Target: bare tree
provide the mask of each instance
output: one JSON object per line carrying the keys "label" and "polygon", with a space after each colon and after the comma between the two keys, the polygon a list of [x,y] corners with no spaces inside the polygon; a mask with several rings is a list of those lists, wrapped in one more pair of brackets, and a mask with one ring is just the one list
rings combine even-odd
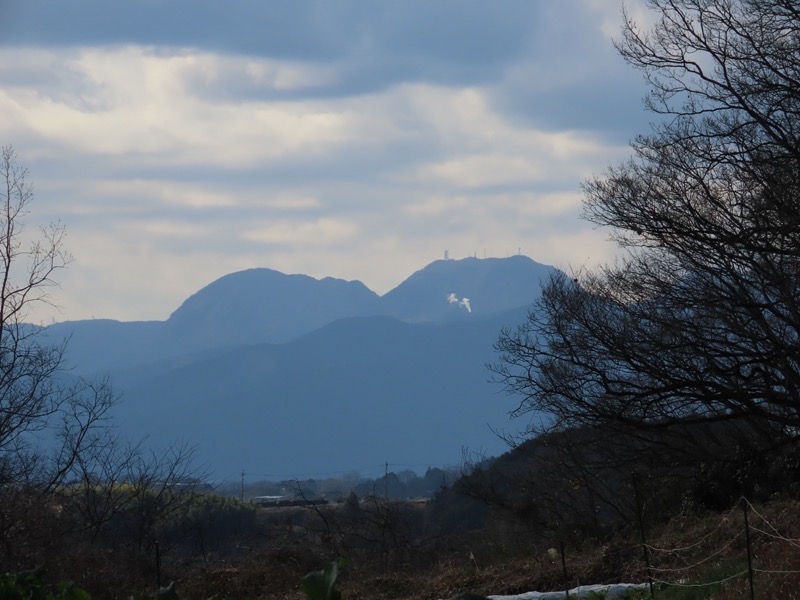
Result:
{"label": "bare tree", "polygon": [[63,247],[65,232],[63,225],[54,224],[41,228],[36,235],[28,235],[23,225],[34,194],[26,170],[18,166],[15,151],[8,145],[0,150],[0,506],[0,564],[5,570],[29,566],[34,556],[52,552],[62,524],[52,501],[54,492],[73,476],[81,458],[107,446],[106,417],[116,399],[108,382],[83,380],[69,375],[64,362],[65,344],[53,345],[42,332],[42,328],[28,322],[36,305],[53,303],[49,292],[56,284],[55,275],[72,260]]}
{"label": "bare tree", "polygon": [[55,223],[30,236],[23,228],[33,194],[26,169],[19,167],[12,147],[3,147],[0,158],[0,380],[0,569],[6,572],[48,563],[68,566],[94,560],[107,566],[121,560],[121,571],[148,571],[156,544],[166,552],[181,544],[188,534],[187,515],[198,501],[197,489],[206,472],[195,466],[193,447],[179,441],[160,451],[147,448],[144,440],[133,444],[121,438],[110,421],[110,412],[117,400],[109,381],[84,379],[71,374],[65,360],[66,341],[53,345],[45,329],[29,322],[37,305],[54,303],[49,293],[56,284],[55,276],[73,260],[64,249],[65,228]]}
{"label": "bare tree", "polygon": [[[520,328],[503,332],[497,345],[501,358],[494,371],[509,392],[523,396],[516,415],[539,415],[533,429],[588,427],[620,433],[649,442],[680,438],[684,445],[669,441],[669,448],[696,457],[699,449],[729,456],[746,444],[755,452],[779,444],[794,444],[800,420],[800,59],[800,7],[795,0],[647,0],[658,22],[647,32],[626,17],[619,51],[629,63],[643,71],[651,89],[646,106],[666,118],[633,144],[633,157],[585,184],[585,218],[610,230],[623,255],[616,263],[572,277],[558,276],[550,281],[534,311]],[[713,424],[709,437],[698,440],[696,428]]]}
{"label": "bare tree", "polygon": [[25,322],[37,304],[53,304],[49,291],[56,285],[55,274],[69,264],[71,257],[63,248],[65,229],[58,223],[40,229],[38,237],[25,246],[24,223],[33,194],[27,170],[18,166],[15,151],[9,146],[5,146],[0,159],[0,263],[2,267],[0,274],[0,482],[31,483],[51,489],[58,485],[71,469],[81,451],[97,443],[96,429],[103,421],[115,398],[107,382],[90,382],[70,377],[64,366],[64,344],[52,345],[41,335],[40,328]]}

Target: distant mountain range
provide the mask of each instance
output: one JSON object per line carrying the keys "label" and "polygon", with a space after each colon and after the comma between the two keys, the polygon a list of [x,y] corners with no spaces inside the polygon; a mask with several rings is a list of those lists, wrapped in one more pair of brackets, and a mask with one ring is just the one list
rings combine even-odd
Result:
{"label": "distant mountain range", "polygon": [[495,456],[507,447],[492,430],[512,430],[521,424],[508,422],[507,412],[516,406],[491,383],[485,364],[496,359],[492,348],[501,328],[521,323],[540,292],[540,283],[556,271],[521,255],[508,258],[442,260],[433,262],[381,297],[357,281],[290,275],[263,268],[228,274],[190,296],[165,322],[74,321],[51,325],[43,331],[54,343],[69,337],[67,359],[76,375],[108,375],[123,399],[114,412],[121,430],[133,437],[149,436],[150,443],[160,446],[179,440],[197,444],[198,456],[222,479],[245,470],[254,479],[321,477],[341,471],[381,472],[385,462],[411,469],[457,464],[465,448]]}

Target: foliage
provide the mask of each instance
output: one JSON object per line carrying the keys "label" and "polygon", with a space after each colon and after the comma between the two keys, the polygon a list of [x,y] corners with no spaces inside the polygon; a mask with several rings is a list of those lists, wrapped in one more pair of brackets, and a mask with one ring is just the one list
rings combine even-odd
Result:
{"label": "foliage", "polygon": [[179,600],[179,595],[177,594],[175,582],[171,582],[171,583],[158,589],[156,593],[153,595],[141,592],[135,593],[130,596],[129,600]]}
{"label": "foliage", "polygon": [[305,593],[308,600],[341,600],[341,594],[336,588],[336,582],[339,575],[339,571],[347,564],[345,560],[341,559],[340,560],[331,562],[322,569],[308,573],[303,579],[301,586],[301,590]]}
{"label": "foliage", "polygon": [[4,600],[90,600],[90,595],[85,591],[69,582],[61,582],[53,589],[49,589],[43,584],[40,574],[35,571],[27,571],[14,574],[7,574],[0,576],[0,597]]}

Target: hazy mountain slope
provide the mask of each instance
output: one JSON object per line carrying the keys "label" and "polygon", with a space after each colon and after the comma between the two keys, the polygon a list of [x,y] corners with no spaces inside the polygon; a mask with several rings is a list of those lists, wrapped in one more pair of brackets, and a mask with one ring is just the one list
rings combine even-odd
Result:
{"label": "hazy mountain slope", "polygon": [[271,478],[345,470],[380,471],[384,461],[419,467],[458,463],[464,446],[498,455],[506,446],[490,431],[510,426],[506,413],[515,406],[488,381],[485,363],[494,360],[493,346],[501,327],[518,325],[540,293],[540,282],[556,270],[521,256],[508,258],[434,261],[381,298],[358,282],[284,274],[268,269],[253,269],[221,277],[190,297],[164,322],[126,323],[102,320],[55,324],[44,331],[55,342],[69,338],[68,361],[75,366],[74,374],[108,373],[123,402],[114,410],[120,430],[134,438],[149,436],[151,444],[162,445],[182,440],[198,444],[199,459],[210,464],[221,478],[241,470]]}
{"label": "hazy mountain slope", "polygon": [[218,279],[191,296],[171,315],[167,322],[169,335],[180,340],[185,348],[198,349],[264,342],[276,343],[290,340],[340,318],[377,314],[379,297],[360,282],[329,278],[318,280],[305,275],[287,275],[274,270],[260,268],[233,273]]}
{"label": "hazy mountain slope", "polygon": [[267,342],[281,342],[293,339],[339,318],[375,314],[378,310],[379,297],[360,282],[352,282],[330,278],[319,280],[303,275],[287,275],[268,269],[252,269],[227,275],[211,283],[188,298],[171,316],[168,321],[125,322],[103,319],[57,323],[46,328],[45,335],[56,345],[68,339],[66,359],[76,374],[108,373],[136,378],[147,372],[163,370],[165,361],[170,366],[204,354],[211,350],[229,349],[240,345]]}
{"label": "hazy mountain slope", "polygon": [[[326,278],[319,280],[303,275],[287,275],[268,269],[255,269],[229,274],[211,283],[191,296],[164,322],[127,322],[96,320],[58,323],[45,329],[46,334],[55,344],[69,338],[67,361],[77,374],[108,373],[124,383],[139,381],[204,355],[212,354],[241,345],[290,341],[338,319],[357,316],[389,315],[411,322],[474,321],[517,307],[530,305],[539,293],[539,282],[556,270],[522,256],[504,259],[472,259],[437,261],[420,270],[383,297],[379,297],[360,282]],[[470,313],[464,298],[469,299]]]}
{"label": "hazy mountain slope", "polygon": [[463,445],[496,454],[506,447],[488,428],[508,428],[507,412],[513,406],[488,379],[485,363],[494,359],[492,347],[501,326],[517,324],[525,315],[521,309],[497,319],[444,325],[411,325],[385,317],[343,319],[288,344],[248,347],[174,370],[128,391],[117,415],[130,433],[149,433],[154,444],[181,438],[199,443],[199,453],[222,478],[244,469],[255,476],[287,477],[354,469],[364,471],[387,462],[425,466],[458,463]]}
{"label": "hazy mountain slope", "polygon": [[553,267],[541,264],[521,255],[507,258],[444,260],[435,261],[413,274],[402,283],[381,298],[382,313],[412,322],[428,322],[472,318],[481,318],[522,306],[531,305],[540,292],[540,284],[556,271]]}
{"label": "hazy mountain slope", "polygon": [[159,321],[145,322],[124,322],[102,319],[58,323],[48,326],[42,333],[43,337],[56,345],[67,340],[67,348],[65,356],[66,365],[76,374],[106,373],[134,364],[156,361],[170,355],[172,351],[164,336],[164,323]]}

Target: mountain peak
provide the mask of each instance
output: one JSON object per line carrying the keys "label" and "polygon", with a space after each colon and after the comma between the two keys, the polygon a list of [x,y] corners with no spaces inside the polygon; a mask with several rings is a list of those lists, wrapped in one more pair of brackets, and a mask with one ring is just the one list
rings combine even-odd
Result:
{"label": "mountain peak", "polygon": [[200,336],[207,339],[225,340],[230,344],[286,341],[340,318],[373,313],[377,310],[378,296],[359,281],[349,281],[328,277],[320,280],[303,274],[286,274],[267,268],[254,268],[225,275],[206,286],[191,296],[172,314],[167,322],[171,328],[204,332],[193,336],[198,343]]}
{"label": "mountain peak", "polygon": [[473,258],[436,260],[413,274],[401,284],[383,296],[381,300],[384,312],[404,320],[422,322],[466,318],[470,315],[484,317],[534,303],[540,294],[541,283],[555,271],[554,267],[538,263],[526,256],[517,255],[507,258]]}
{"label": "mountain peak", "polygon": [[[485,399],[491,392],[483,367],[492,357],[498,330],[524,319],[524,309],[540,295],[540,283],[556,270],[519,255],[507,258],[444,260],[429,264],[381,298],[358,281],[291,275],[264,268],[235,272],[214,281],[188,298],[166,322],[122,323],[109,321],[76,323],[49,330],[50,339],[69,337],[68,359],[79,374],[111,373],[127,400],[113,410],[127,436],[149,435],[152,443],[169,444],[177,432],[196,443],[203,459],[224,473],[243,466],[252,472],[303,472],[354,467],[366,453],[411,463],[445,463],[468,443],[488,448],[500,441],[485,425],[499,426],[506,418],[506,409]],[[454,411],[467,411],[475,418],[453,421]],[[330,444],[331,433],[347,444]]]}

